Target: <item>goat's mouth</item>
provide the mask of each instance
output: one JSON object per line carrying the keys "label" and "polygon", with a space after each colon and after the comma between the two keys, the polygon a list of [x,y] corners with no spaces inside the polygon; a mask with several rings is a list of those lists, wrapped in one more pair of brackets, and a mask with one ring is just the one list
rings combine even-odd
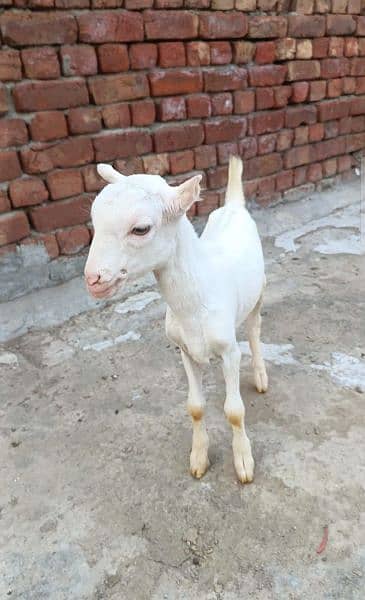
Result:
{"label": "goat's mouth", "polygon": [[109,298],[113,296],[124,281],[122,278],[116,278],[110,282],[100,283],[96,283],[92,285],[86,284],[87,289],[90,295],[96,299],[102,299]]}

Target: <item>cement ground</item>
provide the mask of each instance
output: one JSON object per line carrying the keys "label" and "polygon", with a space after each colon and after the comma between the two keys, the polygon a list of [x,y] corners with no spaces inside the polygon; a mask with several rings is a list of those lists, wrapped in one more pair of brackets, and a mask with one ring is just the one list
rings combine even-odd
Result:
{"label": "cement ground", "polygon": [[[353,183],[336,191],[255,213],[264,242],[268,280],[262,337],[271,385],[266,396],[255,393],[246,345],[243,341],[241,388],[247,411],[247,424],[256,462],[255,483],[241,487],[235,480],[230,445],[230,432],[223,415],[224,387],[219,365],[214,363],[205,375],[211,468],[200,482],[192,479],[187,468],[192,430],[185,409],[187,386],[179,354],[164,337],[164,304],[150,280],[109,304],[61,321],[88,307],[79,280],[19,299],[3,307],[3,344],[0,349],[1,488],[0,493],[0,598],[14,600],[280,600],[361,600],[364,596],[365,549],[364,438],[365,347],[364,340],[364,260],[358,238],[360,218],[359,184]],[[329,541],[321,553],[317,553],[326,525]],[[43,325],[38,329],[11,340],[12,333]]]}

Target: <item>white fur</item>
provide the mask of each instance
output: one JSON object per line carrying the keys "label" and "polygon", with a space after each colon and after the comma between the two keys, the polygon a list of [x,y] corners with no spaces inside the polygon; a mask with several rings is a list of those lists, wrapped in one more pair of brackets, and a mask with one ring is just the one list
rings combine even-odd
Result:
{"label": "white fur", "polygon": [[[208,437],[204,420],[205,403],[202,386],[202,366],[213,357],[221,357],[226,386],[225,413],[233,429],[233,450],[235,469],[241,482],[252,481],[254,464],[244,424],[245,409],[240,395],[239,372],[241,354],[236,337],[236,329],[243,321],[247,321],[249,343],[252,355],[256,388],[261,392],[267,391],[267,376],[260,348],[260,309],[265,281],[263,253],[256,226],[245,207],[241,180],[242,166],[240,159],[232,157],[230,162],[226,204],[211,214],[202,235],[199,239],[185,214],[194,201],[199,199],[199,176],[194,177],[177,188],[170,187],[160,176],[146,175],[122,176],[107,165],[99,165],[98,172],[110,183],[97,197],[91,210],[95,233],[85,270],[89,291],[96,297],[110,296],[123,279],[132,279],[152,270],[168,306],[166,316],[166,331],[168,338],[180,347],[189,384],[188,409],[193,421],[193,439],[190,459],[191,471],[195,477],[202,477],[208,466]],[[134,227],[152,227],[147,235],[140,237],[133,234]]]}

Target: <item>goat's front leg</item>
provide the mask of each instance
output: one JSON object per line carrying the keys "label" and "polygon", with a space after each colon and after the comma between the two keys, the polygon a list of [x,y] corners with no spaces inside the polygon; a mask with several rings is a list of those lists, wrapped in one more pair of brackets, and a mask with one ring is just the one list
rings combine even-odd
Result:
{"label": "goat's front leg", "polygon": [[209,466],[208,451],[209,441],[204,418],[205,401],[202,386],[202,368],[186,353],[182,349],[181,353],[183,362],[188,379],[189,389],[187,407],[188,412],[192,418],[193,429],[192,446],[190,457],[190,469],[193,476],[200,479],[204,474]]}
{"label": "goat's front leg", "polygon": [[240,367],[241,353],[238,345],[236,342],[222,354],[223,364],[223,371],[226,387],[226,398],[224,406],[225,414],[232,427],[233,433],[232,446],[235,470],[239,479],[242,483],[250,482],[253,480],[254,468],[254,461],[252,455],[250,442],[247,436],[244,423],[245,415],[245,408],[240,393]]}

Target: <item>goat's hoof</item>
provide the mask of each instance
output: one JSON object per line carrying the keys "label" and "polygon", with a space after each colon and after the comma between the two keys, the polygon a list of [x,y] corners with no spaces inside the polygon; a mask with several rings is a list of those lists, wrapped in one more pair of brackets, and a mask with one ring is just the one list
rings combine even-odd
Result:
{"label": "goat's hoof", "polygon": [[256,388],[259,393],[264,393],[267,391],[268,387],[268,377],[267,375],[265,366],[261,367],[258,367],[254,368],[254,379]]}
{"label": "goat's hoof", "polygon": [[254,472],[254,461],[252,456],[247,458],[247,456],[245,461],[242,456],[241,458],[235,456],[235,469],[239,480],[242,484],[249,483],[253,482]]}
{"label": "goat's hoof", "polygon": [[207,454],[202,454],[204,453],[198,454],[192,452],[190,456],[190,471],[193,477],[200,479],[205,473],[209,467],[210,463]]}

